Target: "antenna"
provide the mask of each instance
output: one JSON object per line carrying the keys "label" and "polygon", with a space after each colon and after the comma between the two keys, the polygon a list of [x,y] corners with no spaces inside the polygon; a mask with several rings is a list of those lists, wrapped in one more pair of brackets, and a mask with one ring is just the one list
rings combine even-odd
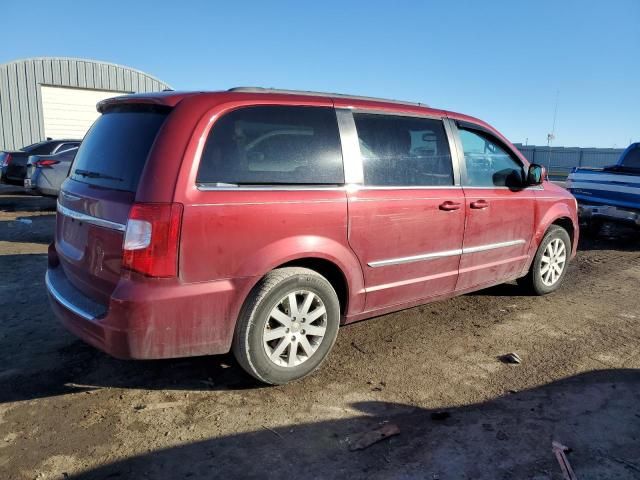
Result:
{"label": "antenna", "polygon": [[551,169],[551,144],[555,137],[555,132],[557,115],[559,95],[559,88],[556,92],[556,96],[554,110],[552,127],[552,131],[547,135],[548,157],[548,165],[547,169],[550,175]]}

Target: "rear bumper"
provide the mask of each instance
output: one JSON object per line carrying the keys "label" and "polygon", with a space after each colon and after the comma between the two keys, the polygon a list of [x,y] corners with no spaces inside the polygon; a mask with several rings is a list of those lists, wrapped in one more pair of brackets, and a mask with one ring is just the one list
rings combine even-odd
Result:
{"label": "rear bumper", "polygon": [[11,164],[3,168],[2,179],[3,183],[15,185],[23,186],[24,180],[26,176],[26,166],[20,165]]}
{"label": "rear bumper", "polygon": [[640,227],[640,210],[636,210],[626,209],[618,207],[606,205],[591,205],[579,204],[578,209],[580,220],[587,222],[594,219],[600,219],[617,222],[625,223],[629,224],[630,223]]}
{"label": "rear bumper", "polygon": [[72,286],[66,277],[62,267],[48,269],[45,280],[52,309],[57,317],[68,330],[89,344],[115,357],[123,359],[152,359],[194,356],[227,353],[230,348],[239,307],[237,299],[242,297],[238,294],[251,279],[241,279],[237,281],[223,280],[196,284],[180,285],[176,279],[166,282],[162,280],[135,282],[130,279],[121,280],[112,295],[108,306],[99,304],[86,297]]}
{"label": "rear bumper", "polygon": [[23,183],[24,188],[27,192],[39,195],[57,197],[59,193],[59,189],[53,188],[50,183],[44,180],[40,169],[30,169],[28,171]]}
{"label": "rear bumper", "polygon": [[0,173],[0,183],[11,185],[22,186],[24,181],[25,180],[11,177],[7,177],[6,170],[5,168],[2,168],[2,170]]}

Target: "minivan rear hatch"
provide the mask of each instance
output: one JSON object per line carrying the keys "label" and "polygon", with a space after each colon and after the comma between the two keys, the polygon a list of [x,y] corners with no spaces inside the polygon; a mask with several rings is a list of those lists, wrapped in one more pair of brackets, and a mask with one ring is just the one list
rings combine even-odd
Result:
{"label": "minivan rear hatch", "polygon": [[135,200],[139,182],[153,144],[170,111],[169,107],[144,104],[116,104],[107,109],[95,122],[85,137],[76,155],[67,180],[63,183],[58,202],[55,244],[58,257],[68,281],[89,298],[106,305],[120,277],[123,252],[123,240],[130,209]]}

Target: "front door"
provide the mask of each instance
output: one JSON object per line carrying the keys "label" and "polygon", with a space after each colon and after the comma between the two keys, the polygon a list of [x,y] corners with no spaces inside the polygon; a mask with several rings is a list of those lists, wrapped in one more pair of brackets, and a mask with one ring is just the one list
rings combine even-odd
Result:
{"label": "front door", "polygon": [[527,261],[530,242],[534,232],[535,196],[531,188],[524,188],[524,166],[515,154],[500,140],[484,129],[470,124],[458,124],[459,145],[464,153],[464,160],[461,165],[461,180],[465,197],[466,223],[458,281],[456,290],[468,290],[503,282],[516,277],[523,269]]}
{"label": "front door", "polygon": [[456,284],[462,245],[465,213],[463,192],[455,180],[449,144],[442,119],[410,117],[356,111],[353,115],[357,132],[365,184],[349,190],[349,242],[358,257],[363,269],[366,291],[366,310],[372,310],[410,302],[453,292]]}

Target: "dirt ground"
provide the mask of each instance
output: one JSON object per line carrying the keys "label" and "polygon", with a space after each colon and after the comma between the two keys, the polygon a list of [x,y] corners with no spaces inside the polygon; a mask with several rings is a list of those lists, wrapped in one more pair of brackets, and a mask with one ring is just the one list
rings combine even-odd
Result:
{"label": "dirt ground", "polygon": [[[582,241],[563,288],[545,298],[524,296],[511,284],[373,319],[343,328],[329,360],[317,374],[288,386],[264,388],[245,376],[231,356],[140,362],[117,361],[77,340],[57,323],[48,306],[43,282],[47,246],[53,235],[55,202],[4,189],[0,193],[0,479],[57,479],[68,478],[125,479],[240,478],[563,479],[551,446],[554,439],[570,447],[569,461],[579,479],[640,478],[640,236],[629,232],[609,231],[613,237]],[[349,450],[360,435],[387,423],[398,425],[401,434],[359,451]],[[521,365],[504,365],[496,357],[515,350],[522,358]]]}

